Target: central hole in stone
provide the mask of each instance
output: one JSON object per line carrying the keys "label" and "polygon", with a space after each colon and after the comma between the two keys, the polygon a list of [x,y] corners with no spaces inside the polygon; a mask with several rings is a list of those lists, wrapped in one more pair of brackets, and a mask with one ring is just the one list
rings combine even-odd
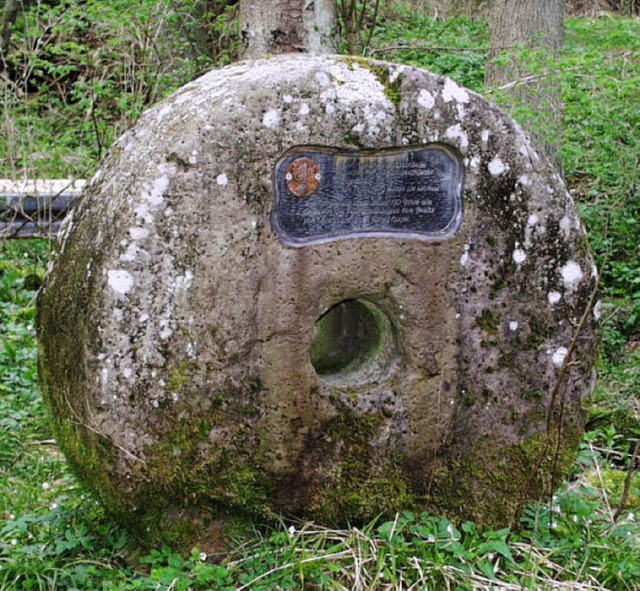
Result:
{"label": "central hole in stone", "polygon": [[320,378],[325,381],[334,382],[352,378],[360,378],[367,380],[375,377],[387,368],[392,352],[394,339],[389,318],[381,309],[371,302],[365,300],[347,299],[336,304],[320,316],[316,321],[310,351],[310,361]]}

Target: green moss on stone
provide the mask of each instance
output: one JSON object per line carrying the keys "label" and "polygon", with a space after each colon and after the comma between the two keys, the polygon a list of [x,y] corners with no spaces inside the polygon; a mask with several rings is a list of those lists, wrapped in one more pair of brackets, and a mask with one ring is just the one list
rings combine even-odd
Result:
{"label": "green moss on stone", "polygon": [[[398,455],[390,454],[383,458],[379,457],[380,452],[372,444],[383,420],[378,416],[358,417],[344,414],[327,426],[324,439],[320,445],[325,448],[320,454],[328,459],[326,477],[310,484],[308,512],[315,518],[334,523],[344,523],[345,517],[354,522],[364,522],[382,514],[391,515],[400,510],[415,508],[416,502],[402,469],[402,458]],[[335,459],[334,450],[340,448],[339,456]]]}
{"label": "green moss on stone", "polygon": [[197,368],[197,366],[194,362],[186,360],[182,360],[175,366],[169,370],[166,382],[165,391],[171,393],[175,393],[179,392],[185,383],[186,383]]}
{"label": "green moss on stone", "polygon": [[521,392],[521,396],[523,400],[530,401],[536,401],[541,399],[542,397],[542,392],[539,390],[528,390],[530,391],[525,391]]}
{"label": "green moss on stone", "polygon": [[430,492],[429,504],[455,519],[471,519],[486,527],[502,527],[513,524],[521,511],[528,503],[544,498],[552,493],[573,462],[581,433],[577,430],[565,430],[558,446],[558,433],[539,434],[511,444],[488,437],[455,457],[451,457],[435,470],[433,487]]}
{"label": "green moss on stone", "polygon": [[377,80],[382,84],[385,96],[394,104],[396,111],[400,112],[401,98],[402,74],[400,74],[391,82],[389,68],[387,65],[374,63],[368,59],[354,56],[339,57],[338,60],[353,67],[354,64],[373,73]]}
{"label": "green moss on stone", "polygon": [[544,343],[546,339],[550,336],[551,332],[548,326],[536,315],[531,315],[528,322],[530,331],[526,341],[526,346],[530,349],[538,350]]}
{"label": "green moss on stone", "polygon": [[138,510],[129,516],[129,524],[135,536],[147,545],[165,543],[175,547],[189,547],[198,543],[199,537],[205,536],[207,544],[224,544],[223,540],[232,537],[233,523],[242,523],[248,525],[251,521],[268,519],[272,514],[268,506],[271,488],[265,475],[250,455],[239,450],[232,442],[223,447],[209,444],[208,440],[212,427],[211,420],[199,418],[176,420],[171,431],[161,436],[158,442],[145,448],[144,479],[147,485],[140,488],[137,500]]}
{"label": "green moss on stone", "polygon": [[482,311],[481,315],[476,318],[476,326],[486,332],[490,334],[496,334],[499,324],[499,315],[494,314],[490,309],[486,308]]}
{"label": "green moss on stone", "polygon": [[498,362],[498,368],[515,369],[515,362],[512,354],[508,352],[502,351],[499,357]]}

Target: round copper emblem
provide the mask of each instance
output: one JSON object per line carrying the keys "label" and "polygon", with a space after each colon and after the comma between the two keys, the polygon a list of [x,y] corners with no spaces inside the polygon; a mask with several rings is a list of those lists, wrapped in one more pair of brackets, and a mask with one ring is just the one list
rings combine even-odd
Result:
{"label": "round copper emblem", "polygon": [[319,187],[322,177],[320,169],[317,163],[310,158],[302,157],[293,161],[287,168],[285,176],[287,187],[293,195],[303,198],[312,195]]}

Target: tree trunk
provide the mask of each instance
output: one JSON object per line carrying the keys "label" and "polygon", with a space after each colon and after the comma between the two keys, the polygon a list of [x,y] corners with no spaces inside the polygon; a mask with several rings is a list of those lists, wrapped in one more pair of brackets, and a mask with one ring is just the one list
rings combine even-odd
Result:
{"label": "tree trunk", "polygon": [[241,4],[240,15],[242,36],[244,47],[243,58],[253,59],[270,54],[294,52],[325,53],[332,53],[336,51],[335,37],[336,27],[336,0],[244,0]]}
{"label": "tree trunk", "polygon": [[7,51],[8,52],[11,35],[11,30],[16,20],[18,13],[18,0],[5,0],[0,24],[0,70],[5,69]]}
{"label": "tree trunk", "polygon": [[[538,144],[543,145],[549,156],[556,159],[560,142],[561,118],[561,103],[556,61],[562,45],[563,30],[564,0],[492,0],[489,13],[490,49],[485,77],[485,86],[504,93],[507,110],[518,109],[527,122]],[[495,59],[506,54],[507,62]]]}

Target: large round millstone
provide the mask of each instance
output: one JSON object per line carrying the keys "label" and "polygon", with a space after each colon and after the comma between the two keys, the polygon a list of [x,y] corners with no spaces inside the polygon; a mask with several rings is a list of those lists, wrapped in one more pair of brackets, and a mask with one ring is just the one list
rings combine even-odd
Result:
{"label": "large round millstone", "polygon": [[492,525],[508,524],[527,501],[549,492],[570,463],[584,424],[583,405],[592,388],[597,323],[591,308],[597,276],[582,228],[563,182],[510,118],[479,96],[442,77],[411,67],[339,57],[286,56],[229,66],[190,83],[147,112],[133,129],[120,138],[89,185],[65,230],[39,302],[40,378],[60,445],[81,478],[119,515],[144,535],[178,535],[178,543],[216,541],[240,520],[260,520],[279,512],[336,524],[408,508],[423,508]]}

